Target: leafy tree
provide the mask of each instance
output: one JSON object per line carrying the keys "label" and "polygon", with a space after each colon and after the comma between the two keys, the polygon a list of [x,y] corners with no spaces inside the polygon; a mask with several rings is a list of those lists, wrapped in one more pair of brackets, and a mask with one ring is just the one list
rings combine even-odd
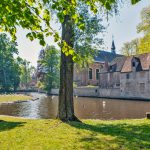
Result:
{"label": "leafy tree", "polygon": [[13,85],[13,90],[16,91],[20,84],[20,76],[21,72],[20,63],[18,59],[15,59],[13,64],[12,65],[10,75],[11,82]]}
{"label": "leafy tree", "polygon": [[144,8],[141,13],[141,17],[142,21],[141,22],[137,27],[138,32],[142,32],[144,33],[144,37],[140,39],[139,47],[140,53],[143,53],[150,52],[150,6],[149,6],[145,8]]}
{"label": "leafy tree", "polygon": [[122,46],[121,52],[122,54],[128,56],[135,55],[140,53],[139,48],[139,41],[141,40],[137,39],[135,39],[130,42],[128,42],[124,43],[123,48]]}
{"label": "leafy tree", "polygon": [[20,78],[20,83],[21,87],[25,87],[23,88],[28,89],[29,87],[29,86],[30,81],[31,83],[32,77],[35,73],[35,69],[36,71],[35,67],[30,65],[30,61],[29,63],[28,61],[24,59],[23,61],[23,58],[20,62],[21,73]]}
{"label": "leafy tree", "polygon": [[[54,47],[56,46],[49,46],[47,45],[44,51],[44,55],[43,56],[38,62],[38,72],[40,80],[44,86],[44,90],[46,90],[48,95],[52,94],[51,93],[51,89],[54,88],[59,87],[59,65],[60,67],[59,62],[60,62],[59,60],[60,56],[59,55],[59,51]],[[41,74],[42,76],[40,79]],[[41,84],[40,85],[41,87]]]}
{"label": "leafy tree", "polygon": [[145,8],[144,8],[141,13],[141,23],[139,23],[139,25],[137,27],[137,31],[140,32],[144,32],[145,34],[149,34],[150,32],[150,6],[149,6]]}
{"label": "leafy tree", "polygon": [[17,59],[14,58],[14,54],[17,54],[18,52],[17,47],[16,49],[17,44],[9,39],[6,34],[0,34],[0,90],[5,92],[9,91],[13,89],[15,91],[19,85],[20,80],[19,75],[20,77],[20,70],[19,65]]}
{"label": "leafy tree", "polygon": [[150,6],[149,6],[145,8],[144,8],[141,13],[141,22],[137,27],[137,32],[143,32],[144,34],[144,36],[138,39],[135,39],[130,42],[125,43],[121,51],[121,53],[128,56],[133,55],[145,53],[150,52]]}
{"label": "leafy tree", "polygon": [[144,53],[150,52],[150,33],[148,34],[146,34],[142,39],[141,37],[140,42],[139,46],[138,46],[141,54]]}
{"label": "leafy tree", "polygon": [[[28,37],[32,40],[37,37],[40,41],[40,44],[45,45],[44,36],[54,35],[55,40],[61,47],[61,57],[60,76],[61,78],[60,83],[59,102],[58,117],[62,120],[77,120],[74,114],[73,97],[73,61],[76,61],[80,59],[80,55],[79,55],[73,50],[74,42],[74,25],[76,24],[80,30],[84,30],[84,24],[82,21],[82,17],[77,13],[77,9],[79,6],[78,0],[45,0],[41,1],[35,0],[6,0],[1,2],[0,7],[1,8],[0,15],[1,20],[0,21],[0,29],[9,32],[15,40],[16,27],[18,25],[29,30]],[[87,4],[94,13],[97,13],[98,8],[102,7],[108,9],[106,10],[111,10],[116,7],[118,0],[79,0],[79,1]],[[61,40],[58,34],[51,28],[50,23],[50,19],[51,10],[54,10],[56,13],[58,18],[62,25],[62,35]],[[141,0],[131,0],[132,4],[136,3]]]}
{"label": "leafy tree", "polygon": [[105,28],[103,24],[102,14],[95,14],[89,9],[88,5],[87,5],[82,2],[81,1],[78,10],[77,8],[77,13],[79,13],[83,18],[83,20],[82,20],[84,24],[84,30],[80,30],[76,25],[74,28],[74,48],[76,52],[77,53],[79,54],[81,58],[80,63],[76,64],[84,67],[85,66],[93,60],[93,55],[94,57],[97,53],[97,49],[98,51],[103,43],[103,39],[100,36],[105,32]]}

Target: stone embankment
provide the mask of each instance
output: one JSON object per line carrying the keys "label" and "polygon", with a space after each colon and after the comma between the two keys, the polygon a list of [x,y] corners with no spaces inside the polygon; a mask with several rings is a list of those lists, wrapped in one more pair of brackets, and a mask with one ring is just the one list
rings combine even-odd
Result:
{"label": "stone embankment", "polygon": [[[95,97],[104,98],[119,99],[128,99],[132,100],[130,99],[137,100],[150,100],[150,96],[144,95],[141,94],[141,95],[136,96],[134,93],[129,95],[130,94],[125,93],[121,93],[123,92],[118,88],[112,88],[102,89],[98,87],[76,87],[78,88],[74,88],[74,96],[85,97]],[[52,94],[57,95],[59,94],[59,89],[52,89]]]}
{"label": "stone embankment", "polygon": [[[77,87],[79,88],[74,88],[74,96],[78,96],[81,97],[79,96],[84,97],[98,97],[98,87]],[[59,89],[52,89],[51,93],[55,95],[58,95],[59,93]]]}

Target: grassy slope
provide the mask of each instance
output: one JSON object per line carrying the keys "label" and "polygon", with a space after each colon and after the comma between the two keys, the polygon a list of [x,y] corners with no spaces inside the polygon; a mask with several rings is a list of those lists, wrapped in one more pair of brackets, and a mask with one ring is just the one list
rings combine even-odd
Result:
{"label": "grassy slope", "polygon": [[33,97],[24,95],[18,94],[20,95],[0,95],[0,103],[3,102],[11,102],[15,101],[28,100],[33,99],[31,98]]}
{"label": "grassy slope", "polygon": [[5,149],[14,150],[55,150],[59,149],[64,150],[78,149],[103,150],[134,150],[138,149],[140,150],[144,149],[146,150],[150,149],[150,120],[143,119],[139,120],[131,120],[111,121],[89,120],[83,120],[84,124],[74,122],[66,124],[58,120],[31,120],[0,116],[1,121],[0,124],[0,150],[7,150]]}

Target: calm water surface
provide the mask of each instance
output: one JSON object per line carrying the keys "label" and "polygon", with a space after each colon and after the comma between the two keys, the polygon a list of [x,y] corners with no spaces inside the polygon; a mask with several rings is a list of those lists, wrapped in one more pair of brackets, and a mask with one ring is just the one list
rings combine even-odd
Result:
{"label": "calm water surface", "polygon": [[[144,101],[121,100],[110,99],[94,98],[89,98],[77,97],[79,98],[74,98],[75,112],[76,116],[80,118],[81,119],[124,119],[139,118],[144,118],[146,112],[150,112],[150,102]],[[0,104],[0,115],[7,115],[23,117],[36,119],[39,118],[55,118],[57,114],[58,104],[58,98],[57,96],[47,97],[43,94],[33,94],[41,98],[39,99],[40,100],[17,103],[4,104]]]}

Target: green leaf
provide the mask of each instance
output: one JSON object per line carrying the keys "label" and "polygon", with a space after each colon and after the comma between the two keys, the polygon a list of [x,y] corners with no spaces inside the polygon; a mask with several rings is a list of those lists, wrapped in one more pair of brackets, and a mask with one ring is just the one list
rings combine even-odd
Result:
{"label": "green leaf", "polygon": [[72,48],[70,51],[69,49],[69,54],[72,55],[74,54],[74,50]]}
{"label": "green leaf", "polygon": [[55,33],[54,37],[54,41],[57,42],[59,41],[59,34],[57,33]]}
{"label": "green leaf", "polygon": [[63,23],[64,21],[64,16],[63,12],[59,12],[58,14],[57,12],[57,17],[58,17],[60,22]]}
{"label": "green leaf", "polygon": [[54,34],[51,32],[47,32],[46,35],[46,37],[51,36]]}
{"label": "green leaf", "polygon": [[67,11],[65,10],[63,10],[63,14],[66,15],[67,13]]}
{"label": "green leaf", "polygon": [[85,28],[85,24],[83,23],[81,25],[80,23],[78,27],[80,28],[78,29],[84,30]]}
{"label": "green leaf", "polygon": [[111,10],[111,6],[109,2],[106,2],[105,5],[106,9]]}
{"label": "green leaf", "polygon": [[138,2],[142,0],[131,0],[131,3],[134,4],[138,3]]}
{"label": "green leaf", "polygon": [[41,39],[40,41],[40,45],[45,46],[46,44],[44,40],[45,39]]}

